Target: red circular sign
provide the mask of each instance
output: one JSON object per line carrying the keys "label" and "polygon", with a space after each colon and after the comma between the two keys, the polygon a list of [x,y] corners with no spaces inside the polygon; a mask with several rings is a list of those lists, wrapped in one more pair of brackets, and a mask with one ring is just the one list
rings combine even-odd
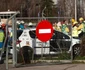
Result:
{"label": "red circular sign", "polygon": [[40,41],[41,40],[42,42],[46,42],[47,41],[52,37],[53,33],[53,28],[50,22],[46,20],[44,20],[40,22],[39,23],[36,28],[36,35]]}

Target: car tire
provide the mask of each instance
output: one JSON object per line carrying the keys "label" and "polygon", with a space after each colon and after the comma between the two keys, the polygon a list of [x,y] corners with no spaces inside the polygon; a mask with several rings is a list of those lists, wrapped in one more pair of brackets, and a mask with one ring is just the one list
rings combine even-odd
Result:
{"label": "car tire", "polygon": [[73,47],[73,59],[77,56],[81,55],[80,54],[80,44],[75,44]]}

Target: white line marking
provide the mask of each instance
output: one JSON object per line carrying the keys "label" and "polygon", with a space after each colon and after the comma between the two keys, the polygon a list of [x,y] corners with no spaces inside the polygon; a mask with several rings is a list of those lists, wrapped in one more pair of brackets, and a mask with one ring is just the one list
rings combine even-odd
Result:
{"label": "white line marking", "polygon": [[51,33],[51,29],[39,29],[39,32],[40,34]]}

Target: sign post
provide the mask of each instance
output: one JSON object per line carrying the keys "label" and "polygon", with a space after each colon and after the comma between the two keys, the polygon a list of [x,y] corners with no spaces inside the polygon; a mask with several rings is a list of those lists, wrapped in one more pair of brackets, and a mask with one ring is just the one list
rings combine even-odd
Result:
{"label": "sign post", "polygon": [[[46,41],[50,40],[53,34],[53,27],[50,22],[46,20],[42,20],[38,25],[36,29],[36,35],[40,41],[41,39],[42,42],[46,42]],[[43,47],[45,46],[44,43],[42,43],[41,52],[41,59],[43,56]]]}

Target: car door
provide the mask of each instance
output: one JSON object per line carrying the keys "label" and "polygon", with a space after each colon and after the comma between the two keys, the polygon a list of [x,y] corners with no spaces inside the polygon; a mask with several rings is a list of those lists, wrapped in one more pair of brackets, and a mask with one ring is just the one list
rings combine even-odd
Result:
{"label": "car door", "polygon": [[58,52],[64,50],[68,50],[69,49],[71,44],[71,40],[69,36],[61,32],[54,30],[53,36],[52,37],[50,41],[50,51]]}

